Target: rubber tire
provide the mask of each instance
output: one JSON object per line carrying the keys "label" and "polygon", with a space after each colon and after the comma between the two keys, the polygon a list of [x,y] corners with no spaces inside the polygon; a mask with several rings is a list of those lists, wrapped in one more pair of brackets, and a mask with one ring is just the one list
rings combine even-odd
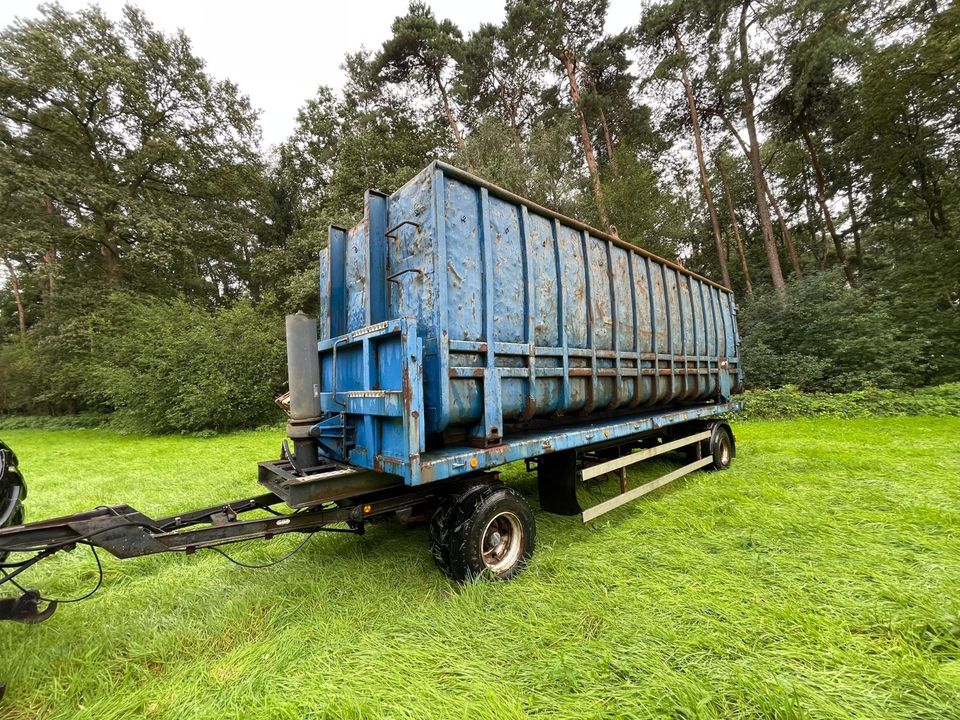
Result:
{"label": "rubber tire", "polygon": [[709,450],[712,457],[712,462],[704,468],[707,470],[716,471],[725,470],[729,468],[735,455],[735,444],[732,432],[726,423],[719,423],[714,426],[710,440]]}
{"label": "rubber tire", "polygon": [[[7,445],[0,441],[0,489],[0,516],[8,511],[12,492],[15,487],[20,487],[20,496],[13,510],[0,527],[7,527],[22,524],[25,517],[22,501],[26,496],[26,485],[18,468],[16,455]],[[0,551],[0,562],[5,560],[8,554]]]}
{"label": "rubber tire", "polygon": [[449,549],[451,545],[451,532],[455,521],[454,514],[459,506],[473,495],[487,489],[492,486],[486,484],[470,486],[460,492],[448,495],[442,499],[431,517],[429,528],[429,535],[430,549],[438,568],[448,577],[452,577],[452,573]]}
{"label": "rubber tire", "polygon": [[[500,485],[495,485],[476,493],[470,494],[457,503],[453,514],[448,553],[450,568],[449,576],[458,582],[465,583],[480,579],[490,579],[507,581],[517,576],[524,568],[534,552],[536,541],[536,524],[532,509],[523,497],[513,489]],[[511,511],[521,523],[523,546],[516,562],[500,574],[491,574],[482,558],[481,547],[484,532],[492,518],[504,511]]]}

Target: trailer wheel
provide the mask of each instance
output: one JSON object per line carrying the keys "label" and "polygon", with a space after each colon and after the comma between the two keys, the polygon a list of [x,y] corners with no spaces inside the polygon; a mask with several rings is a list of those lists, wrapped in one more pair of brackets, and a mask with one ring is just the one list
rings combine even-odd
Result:
{"label": "trailer wheel", "polygon": [[450,517],[449,572],[451,578],[460,582],[466,582],[483,577],[505,580],[511,579],[521,572],[534,551],[536,540],[536,525],[532,510],[526,501],[513,489],[496,485],[465,496],[455,507]]}
{"label": "trailer wheel", "polygon": [[732,432],[726,423],[719,423],[714,425],[712,434],[709,441],[709,450],[713,460],[706,468],[710,470],[724,470],[730,467],[732,460],[735,455],[735,444]]}
{"label": "trailer wheel", "polygon": [[[26,496],[26,486],[17,465],[17,457],[7,445],[0,441],[0,528],[22,524],[24,520],[24,510],[22,501]],[[5,560],[8,553],[0,551],[0,562]]]}
{"label": "trailer wheel", "polygon": [[431,518],[429,529],[429,536],[431,552],[438,567],[448,577],[453,577],[450,556],[450,551],[452,531],[457,522],[458,512],[469,500],[472,496],[491,488],[491,484],[475,484],[460,491],[446,496],[441,500]]}
{"label": "trailer wheel", "polygon": [[432,516],[429,528],[430,549],[438,568],[446,575],[451,575],[449,552],[449,519],[458,497],[452,495],[443,498]]}

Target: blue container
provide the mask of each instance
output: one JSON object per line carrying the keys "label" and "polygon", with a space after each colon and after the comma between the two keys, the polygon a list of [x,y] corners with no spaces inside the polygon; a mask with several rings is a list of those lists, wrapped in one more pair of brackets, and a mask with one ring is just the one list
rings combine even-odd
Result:
{"label": "blue container", "polygon": [[[695,406],[723,405],[741,386],[735,304],[732,293],[718,284],[634,246],[523,199],[451,166],[436,161],[390,196],[368,191],[363,221],[351,230],[333,228],[320,262],[320,375],[317,391],[324,416],[314,429],[323,455],[358,466],[399,474],[411,484],[441,477],[420,468],[430,447],[451,457],[450,447],[511,448],[524,432],[562,424],[577,425]],[[480,466],[494,461],[481,452]],[[527,456],[510,449],[508,459]]]}

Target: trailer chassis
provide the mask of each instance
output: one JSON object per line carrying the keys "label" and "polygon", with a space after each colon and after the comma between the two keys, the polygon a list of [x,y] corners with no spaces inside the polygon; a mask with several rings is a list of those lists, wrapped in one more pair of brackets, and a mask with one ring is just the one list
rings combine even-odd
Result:
{"label": "trailer chassis", "polygon": [[[579,515],[583,523],[701,468],[725,469],[735,453],[733,434],[720,413],[738,406],[729,404],[688,409],[661,415],[657,424],[648,416],[596,424],[585,434],[592,442],[570,447],[570,431],[556,430],[524,435],[502,448],[470,449],[472,471],[440,481],[408,486],[398,477],[328,461],[311,468],[299,468],[296,455],[284,448],[282,459],[259,463],[259,481],[269,492],[161,518],[152,518],[124,503],[28,524],[0,528],[0,587],[9,582],[23,593],[17,598],[0,600],[0,618],[33,624],[50,618],[58,603],[22,586],[17,578],[25,571],[54,554],[84,546],[103,549],[120,559],[166,552],[191,553],[228,544],[292,533],[333,532],[363,534],[366,524],[395,517],[402,522],[430,521],[431,551],[439,567],[454,580],[468,581],[492,569],[504,580],[518,573],[533,552],[536,531],[533,513],[524,497],[499,483],[499,473],[492,469],[526,446],[540,447],[544,453],[526,460],[527,470],[537,470],[540,509],[562,515]],[[626,467],[674,451],[686,452],[687,461],[682,467],[636,488],[627,490]],[[620,494],[585,510],[577,502],[578,485],[608,474],[620,475]],[[441,466],[453,466],[460,458],[441,451],[431,460]],[[617,431],[628,422],[640,432],[623,436]],[[28,557],[11,561],[10,553]]]}
{"label": "trailer chassis", "polygon": [[[56,553],[73,550],[82,545],[101,548],[118,558],[124,559],[165,552],[193,553],[199,550],[255,539],[269,539],[282,534],[328,532],[364,534],[366,524],[397,515],[409,522],[420,505],[427,511],[434,505],[438,489],[448,493],[453,488],[424,486],[412,488],[400,484],[354,498],[322,502],[285,513],[276,508],[288,501],[271,492],[157,519],[149,517],[127,504],[99,507],[93,510],[0,530],[0,553],[33,553],[26,560],[0,563],[0,584],[11,583],[24,571]],[[0,619],[31,623],[43,621],[52,615],[58,604],[50,600],[44,609],[40,609],[42,598],[36,591],[23,589],[20,598],[0,600]]]}

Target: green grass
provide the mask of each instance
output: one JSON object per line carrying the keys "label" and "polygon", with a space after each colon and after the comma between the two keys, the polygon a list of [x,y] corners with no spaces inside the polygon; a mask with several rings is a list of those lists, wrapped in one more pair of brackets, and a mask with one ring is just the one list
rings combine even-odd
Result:
{"label": "green grass", "polygon": [[[389,524],[371,528],[366,537],[318,536],[290,561],[270,570],[242,570],[213,553],[105,561],[106,588],[88,603],[64,606],[43,626],[0,626],[0,678],[9,683],[0,718],[224,718],[517,717],[960,718],[960,418],[830,419],[743,423],[737,427],[739,456],[729,472],[693,475],[584,527],[576,520],[537,513],[539,545],[531,567],[513,583],[455,587],[434,569],[424,529]],[[213,438],[141,438],[90,430],[49,432],[5,431],[30,484],[29,513],[33,519],[125,500],[150,515],[255,493],[254,462],[277,455],[279,432],[244,433]],[[95,581],[94,566],[80,549],[37,569],[28,581],[51,595],[79,595]],[[298,538],[284,537],[235,549],[242,558],[259,562],[283,554]],[[508,479],[535,501],[535,482],[513,467]],[[663,471],[663,464],[634,473],[632,483]],[[598,497],[610,495],[608,485],[591,491]]]}

